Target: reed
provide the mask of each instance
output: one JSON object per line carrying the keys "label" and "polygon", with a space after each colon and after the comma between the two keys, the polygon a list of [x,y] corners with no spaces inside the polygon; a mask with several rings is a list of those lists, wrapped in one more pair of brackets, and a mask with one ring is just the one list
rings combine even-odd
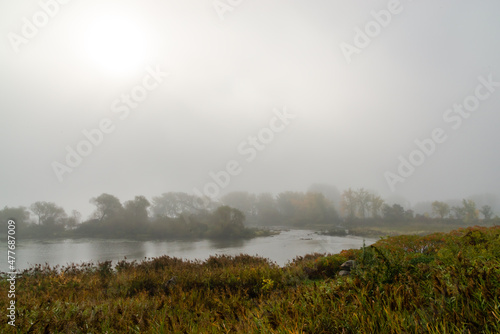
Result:
{"label": "reed", "polygon": [[[473,227],[454,231],[423,236],[403,236],[383,238],[371,246],[334,254],[313,254],[298,258],[281,267],[264,258],[245,255],[211,257],[205,261],[186,261],[166,256],[135,262],[121,261],[112,267],[111,262],[53,267],[38,265],[22,272],[17,282],[16,305],[16,328],[8,326],[6,316],[0,319],[3,332],[32,333],[500,333],[500,228]],[[351,259],[358,263],[349,276],[339,277],[340,264]],[[9,301],[6,293],[0,295],[0,307],[5,310]],[[8,291],[6,280],[0,282],[1,291]]]}

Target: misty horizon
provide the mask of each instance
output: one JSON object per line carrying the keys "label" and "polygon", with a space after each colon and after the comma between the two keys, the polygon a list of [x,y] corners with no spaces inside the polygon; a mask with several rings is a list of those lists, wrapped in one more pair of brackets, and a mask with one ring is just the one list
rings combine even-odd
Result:
{"label": "misty horizon", "polygon": [[420,202],[458,200],[483,197],[500,198],[500,159],[497,152],[500,97],[499,49],[494,32],[500,30],[496,14],[500,5],[492,1],[478,3],[443,1],[438,4],[406,1],[340,2],[311,5],[297,1],[243,2],[227,7],[216,1],[153,2],[85,1],[46,1],[31,3],[0,3],[2,73],[0,106],[3,114],[0,130],[3,135],[0,207],[28,206],[37,201],[55,202],[69,212],[75,208],[86,217],[93,209],[88,199],[107,192],[125,201],[141,195],[151,198],[170,191],[207,195],[215,199],[235,191],[277,194],[284,191],[306,192],[313,183],[330,184],[340,190],[364,188],[380,195],[390,203],[403,202],[413,208]]}
{"label": "misty horizon", "polygon": [[[327,202],[333,205],[337,214],[342,218],[348,219],[347,212],[342,208],[343,202],[343,196],[349,191],[365,191],[376,196],[380,195],[365,188],[355,189],[351,188],[340,191],[334,186],[322,183],[314,183],[305,191],[295,191],[287,190],[274,194],[269,192],[257,193],[253,193],[245,191],[235,191],[224,193],[221,197],[214,200],[209,197],[204,197],[193,194],[181,192],[164,192],[160,194],[156,194],[151,197],[145,197],[153,206],[148,209],[148,214],[151,219],[157,216],[154,209],[155,199],[159,199],[166,195],[176,196],[185,194],[201,209],[212,211],[217,207],[226,205],[244,211],[240,205],[249,205],[237,200],[240,195],[254,197],[256,202],[260,195],[265,195],[270,194],[275,201],[281,196],[291,193],[300,195],[313,194],[319,194],[323,195]],[[485,193],[483,194],[477,194],[463,198],[452,198],[443,200],[433,199],[411,203],[403,197],[393,196],[386,198],[380,197],[383,205],[391,206],[395,205],[399,205],[406,210],[411,210],[414,214],[423,215],[430,217],[436,217],[436,213],[433,209],[432,203],[437,201],[448,204],[450,208],[457,207],[461,207],[464,200],[472,200],[478,210],[485,206],[489,206],[492,211],[493,217],[499,216],[500,201],[498,197],[492,194]],[[87,200],[90,210],[84,211],[78,209],[84,205],[68,209],[63,208],[68,216],[72,216],[77,215],[80,222],[90,221],[95,218],[96,210],[95,204],[91,202],[97,197],[97,195]],[[29,221],[36,224],[37,216],[31,207],[34,203],[30,203],[32,205],[15,205],[11,207],[24,207],[30,211],[30,217]],[[120,203],[124,204],[134,199],[129,197],[125,199],[117,197]],[[50,202],[42,199],[35,202],[36,203],[48,202],[54,204],[59,207],[59,203]],[[113,196],[115,194],[107,193],[102,193]],[[137,194],[135,198],[142,196],[141,194]],[[235,205],[235,201],[241,203]],[[454,216],[450,211],[450,217]]]}

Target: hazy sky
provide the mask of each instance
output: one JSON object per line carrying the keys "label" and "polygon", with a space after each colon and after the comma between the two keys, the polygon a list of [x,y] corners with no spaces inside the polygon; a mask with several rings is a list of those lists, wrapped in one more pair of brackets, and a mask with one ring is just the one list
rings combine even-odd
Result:
{"label": "hazy sky", "polygon": [[[457,198],[483,193],[500,194],[499,170],[500,78],[500,1],[376,1],[218,0],[142,0],[0,1],[0,82],[1,142],[0,207],[27,205],[39,200],[56,202],[67,210],[76,209],[88,216],[92,208],[88,199],[107,191],[124,201],[141,194],[149,198],[170,191],[214,190],[210,174],[229,169],[234,175],[219,173],[221,194],[237,190],[256,192],[304,191],[313,183],[329,183],[341,189],[363,187],[379,192],[382,196],[403,196],[411,201]],[[419,153],[415,140],[425,141],[427,153]],[[398,168],[401,156],[415,166]],[[70,149],[83,156],[66,158]],[[386,172],[392,173],[392,190]]]}

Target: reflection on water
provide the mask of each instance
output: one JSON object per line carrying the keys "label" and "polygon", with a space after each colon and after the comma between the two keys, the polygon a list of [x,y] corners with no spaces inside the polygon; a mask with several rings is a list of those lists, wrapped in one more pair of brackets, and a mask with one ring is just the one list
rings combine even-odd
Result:
{"label": "reflection on water", "polygon": [[214,249],[239,248],[243,248],[245,244],[246,244],[252,241],[250,240],[237,240],[223,239],[221,240],[210,240],[209,242],[209,246]]}
{"label": "reflection on water", "polygon": [[[87,239],[49,241],[17,240],[16,249],[16,265],[18,269],[25,269],[35,264],[64,265],[72,263],[95,262],[109,260],[118,261],[127,258],[127,260],[139,260],[166,255],[191,260],[203,260],[212,255],[224,254],[233,255],[243,254],[256,255],[268,258],[279,265],[283,265],[296,257],[315,252],[326,253],[337,253],[344,249],[359,248],[363,246],[363,239],[358,237],[334,237],[317,235],[313,231],[303,230],[290,230],[274,236],[256,238],[248,240],[232,240],[226,239],[218,240],[182,241],[146,241]],[[7,257],[0,257],[0,271],[7,271]],[[0,249],[8,250],[6,242],[0,242]],[[365,243],[369,245],[377,240],[366,238]]]}

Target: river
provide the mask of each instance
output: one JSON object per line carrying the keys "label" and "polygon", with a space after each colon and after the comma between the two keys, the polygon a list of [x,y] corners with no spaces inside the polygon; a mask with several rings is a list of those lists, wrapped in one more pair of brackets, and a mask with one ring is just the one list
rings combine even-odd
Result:
{"label": "river", "polygon": [[[191,260],[203,260],[212,255],[224,254],[233,255],[243,254],[258,255],[267,258],[281,266],[297,257],[316,252],[323,253],[338,253],[344,249],[361,248],[364,240],[366,245],[374,243],[376,239],[365,239],[353,236],[339,237],[319,235],[310,230],[284,230],[280,234],[268,237],[262,237],[245,240],[223,240],[177,241],[146,241],[124,240],[94,239],[71,239],[50,241],[30,240],[17,240],[15,254],[17,270],[22,270],[37,264],[43,264],[47,263],[52,266],[58,265],[62,266],[73,263],[95,262],[111,260],[115,263],[126,258],[129,261],[155,257],[166,255]],[[7,261],[7,243],[3,241],[0,246],[5,252],[5,256],[0,256],[0,271],[5,272],[9,271]]]}

